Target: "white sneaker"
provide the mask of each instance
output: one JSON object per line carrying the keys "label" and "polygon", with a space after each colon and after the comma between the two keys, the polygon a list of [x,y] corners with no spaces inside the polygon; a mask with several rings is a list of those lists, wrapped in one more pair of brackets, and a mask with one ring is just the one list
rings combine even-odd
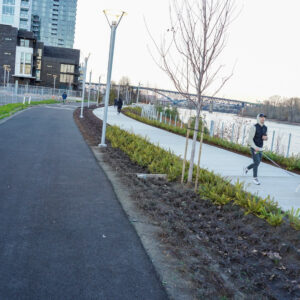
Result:
{"label": "white sneaker", "polygon": [[244,167],[243,170],[244,175],[248,175],[247,174],[249,170],[247,167]]}
{"label": "white sneaker", "polygon": [[260,183],[258,179],[259,178],[254,178],[253,181],[254,184],[259,185],[260,185]]}

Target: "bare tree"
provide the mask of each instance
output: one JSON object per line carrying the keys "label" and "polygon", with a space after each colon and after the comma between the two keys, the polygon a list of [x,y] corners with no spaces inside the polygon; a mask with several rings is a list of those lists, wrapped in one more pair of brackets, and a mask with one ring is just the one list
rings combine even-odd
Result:
{"label": "bare tree", "polygon": [[129,77],[125,76],[121,76],[123,77],[119,80],[119,85],[124,86],[129,86],[131,84],[130,81]]}
{"label": "bare tree", "polygon": [[[233,74],[220,78],[220,73],[224,67],[219,61],[226,44],[228,27],[232,20],[234,0],[184,0],[179,2],[178,0],[172,0],[170,7],[170,27],[165,34],[161,42],[157,43],[151,34],[149,30],[148,31],[158,55],[158,59],[153,58],[158,66],[166,73],[173,83],[178,92],[189,101],[193,103],[196,110],[196,115],[189,169],[188,178],[188,182],[191,183],[192,179],[195,155],[195,151],[203,101],[203,96],[213,96],[217,94]],[[195,97],[188,94],[196,93]]]}

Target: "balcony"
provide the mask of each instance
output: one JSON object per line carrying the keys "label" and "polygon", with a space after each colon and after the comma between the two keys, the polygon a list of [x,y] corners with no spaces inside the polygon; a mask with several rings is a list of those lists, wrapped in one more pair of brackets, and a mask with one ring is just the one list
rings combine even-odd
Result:
{"label": "balcony", "polygon": [[28,20],[28,14],[22,13],[20,15],[20,19],[23,19]]}
{"label": "balcony", "polygon": [[27,1],[22,0],[21,3],[21,9],[22,7],[29,8],[30,4],[30,3],[31,2]]}

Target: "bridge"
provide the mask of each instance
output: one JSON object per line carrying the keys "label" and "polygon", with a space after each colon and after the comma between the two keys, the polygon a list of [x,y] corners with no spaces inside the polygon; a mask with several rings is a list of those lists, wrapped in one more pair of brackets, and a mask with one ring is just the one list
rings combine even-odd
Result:
{"label": "bridge", "polygon": [[[131,103],[136,101],[166,106],[172,105],[173,106],[194,109],[195,107],[194,103],[186,99],[194,99],[196,103],[197,95],[195,94],[183,94],[176,91],[146,87],[129,85],[112,85],[111,90],[117,90],[118,96],[121,95],[125,103]],[[258,104],[240,100],[218,97],[206,96],[202,96],[203,102],[203,109],[210,111],[220,111],[225,112],[238,113],[247,106],[259,105]],[[92,86],[97,89],[98,89],[100,85],[100,89],[105,89],[107,84],[97,83],[93,83]]]}

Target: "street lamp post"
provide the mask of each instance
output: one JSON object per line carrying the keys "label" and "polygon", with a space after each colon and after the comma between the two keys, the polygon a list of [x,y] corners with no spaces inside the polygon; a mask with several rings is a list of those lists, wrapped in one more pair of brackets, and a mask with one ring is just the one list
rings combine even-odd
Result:
{"label": "street lamp post", "polygon": [[118,95],[117,99],[119,100],[120,96],[120,85],[119,83],[118,90]]}
{"label": "street lamp post", "polygon": [[97,107],[99,104],[99,98],[100,94],[101,82],[101,74],[99,77],[99,82],[97,94]]}
{"label": "street lamp post", "polygon": [[9,85],[9,79],[11,68],[9,67],[7,67],[7,88]]}
{"label": "street lamp post", "polygon": [[88,108],[90,105],[90,94],[91,90],[90,92],[91,83],[92,73],[92,69],[90,72],[89,82],[88,93]]}
{"label": "street lamp post", "polygon": [[137,103],[138,105],[139,100],[140,88],[141,84],[139,83],[137,94],[136,104]]}
{"label": "street lamp post", "polygon": [[7,73],[7,67],[8,69],[9,65],[3,65],[4,73],[4,82],[3,80],[4,84],[4,88],[6,85],[6,81],[7,81],[6,77]]}
{"label": "street lamp post", "polygon": [[54,83],[53,82],[54,85],[53,94],[55,94],[56,82],[57,75],[53,75]]}
{"label": "street lamp post", "polygon": [[[115,40],[116,30],[119,24],[125,13],[124,11],[118,12],[111,12],[107,10],[103,11],[111,29],[110,43],[109,54],[108,66],[107,77],[106,91],[105,98],[105,103],[104,114],[102,130],[101,143],[97,146],[102,147],[106,147],[105,141],[106,131],[107,116],[108,110],[109,98],[110,92],[111,78],[113,59]],[[110,17],[114,18],[113,19],[110,23],[109,17]]]}
{"label": "street lamp post", "polygon": [[83,79],[82,92],[82,96],[81,111],[80,118],[83,118],[83,108],[84,104],[85,88],[86,80],[87,66],[88,60],[90,55],[89,53],[88,57],[85,58],[84,70]]}

